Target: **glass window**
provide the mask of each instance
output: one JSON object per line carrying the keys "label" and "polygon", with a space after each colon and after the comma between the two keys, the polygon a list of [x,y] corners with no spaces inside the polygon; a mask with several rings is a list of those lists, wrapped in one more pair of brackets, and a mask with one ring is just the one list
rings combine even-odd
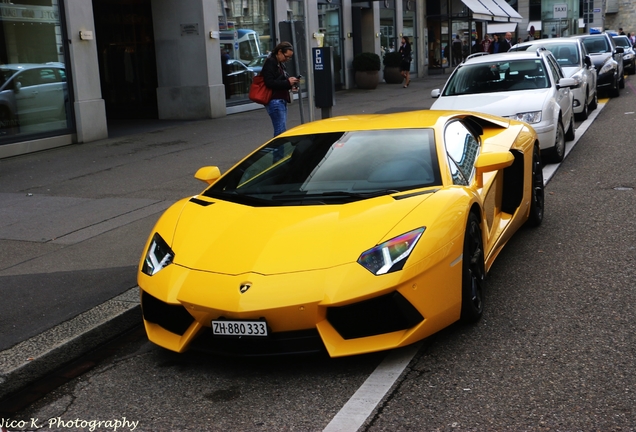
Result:
{"label": "glass window", "polygon": [[469,64],[459,67],[450,78],[443,91],[443,96],[451,96],[467,94],[475,94],[535,89],[550,87],[543,62],[539,59],[532,60],[522,60]]}
{"label": "glass window", "polygon": [[453,121],[446,126],[444,134],[444,138],[448,159],[450,169],[454,184],[468,186],[472,180],[475,170],[474,165],[480,150],[480,146],[479,142],[469,131],[461,121]]}
{"label": "glass window", "polygon": [[296,205],[300,202],[314,205],[350,202],[411,189],[442,185],[437,161],[433,129],[406,129],[402,130],[381,130],[327,133],[279,138],[273,140],[250,156],[207,190],[204,195],[236,202],[257,205]]}
{"label": "glass window", "polygon": [[11,3],[7,2],[1,3],[0,23],[3,30],[0,35],[0,144],[13,142],[43,135],[47,136],[70,132],[73,126],[71,111],[72,104],[66,78],[63,34],[57,0],[25,1],[16,0]]}
{"label": "glass window", "polygon": [[[272,33],[270,23],[270,2],[255,0],[218,0],[219,18],[218,16],[221,45],[221,62],[231,60],[247,65],[253,62],[258,63],[258,59],[266,55],[272,48]],[[229,69],[237,69],[236,64],[229,67],[223,67],[223,81],[226,87],[226,98],[228,104],[248,101],[249,86],[255,73],[260,70],[260,66],[255,69],[249,68],[238,75],[227,76]]]}

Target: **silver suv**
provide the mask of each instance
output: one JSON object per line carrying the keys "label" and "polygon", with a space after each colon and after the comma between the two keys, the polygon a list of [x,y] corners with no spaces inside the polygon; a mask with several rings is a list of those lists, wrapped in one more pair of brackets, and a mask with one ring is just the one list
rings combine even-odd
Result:
{"label": "silver suv", "polygon": [[565,76],[569,78],[574,78],[577,82],[577,87],[572,88],[574,113],[581,120],[587,119],[589,111],[595,109],[598,103],[597,90],[597,72],[585,47],[580,39],[566,38],[551,38],[549,39],[540,39],[532,41],[520,43],[512,47],[509,51],[528,51],[535,50],[539,47],[544,47],[551,52],[561,67]]}

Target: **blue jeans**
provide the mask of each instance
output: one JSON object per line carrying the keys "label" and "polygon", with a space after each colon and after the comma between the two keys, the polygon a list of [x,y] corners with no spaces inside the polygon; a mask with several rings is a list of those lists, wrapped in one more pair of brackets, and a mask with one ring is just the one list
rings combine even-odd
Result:
{"label": "blue jeans", "polygon": [[286,131],[287,107],[287,102],[282,99],[272,99],[265,107],[267,112],[271,118],[274,130],[274,137]]}

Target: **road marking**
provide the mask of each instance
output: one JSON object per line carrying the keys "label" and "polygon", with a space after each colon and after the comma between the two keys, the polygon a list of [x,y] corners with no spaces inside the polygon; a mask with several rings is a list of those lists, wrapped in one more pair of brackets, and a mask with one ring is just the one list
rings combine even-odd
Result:
{"label": "road marking", "polygon": [[[601,110],[605,107],[607,100],[605,98],[603,103],[599,102],[596,109],[591,112],[586,120],[576,129],[575,138],[574,140],[566,143],[566,146],[564,158],[565,159],[599,114]],[[557,163],[545,165],[543,169],[544,185],[546,185],[554,175],[561,164],[562,163]]]}
{"label": "road marking", "polygon": [[323,430],[323,432],[351,432],[359,429],[402,373],[418,351],[421,346],[421,342],[403,348],[392,350],[382,362]]}
{"label": "road marking", "polygon": [[[323,430],[323,432],[350,432],[358,430],[364,423],[408,365],[420,348],[422,342],[402,348],[391,351],[382,362]],[[573,141],[566,143],[566,157],[605,106],[605,103],[598,103],[597,107],[589,116],[576,130],[576,135]],[[544,183],[546,185],[561,164],[547,164],[543,169],[544,175]]]}

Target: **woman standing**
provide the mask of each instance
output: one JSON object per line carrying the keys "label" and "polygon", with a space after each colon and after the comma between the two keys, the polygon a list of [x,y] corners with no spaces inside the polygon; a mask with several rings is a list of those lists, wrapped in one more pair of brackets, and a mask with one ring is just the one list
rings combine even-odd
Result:
{"label": "woman standing", "polygon": [[266,87],[273,89],[272,97],[269,103],[264,106],[272,121],[274,132],[274,137],[286,131],[287,109],[287,104],[291,101],[289,91],[295,88],[299,82],[298,78],[288,76],[286,71],[285,64],[293,55],[293,48],[290,42],[280,42],[274,49],[270,55],[264,62],[261,73]]}
{"label": "woman standing", "polygon": [[403,87],[406,88],[410,83],[410,64],[412,60],[411,51],[411,46],[407,36],[403,36],[401,41],[401,45],[398,51],[401,54],[402,58],[400,69],[401,69],[401,74],[406,81]]}

